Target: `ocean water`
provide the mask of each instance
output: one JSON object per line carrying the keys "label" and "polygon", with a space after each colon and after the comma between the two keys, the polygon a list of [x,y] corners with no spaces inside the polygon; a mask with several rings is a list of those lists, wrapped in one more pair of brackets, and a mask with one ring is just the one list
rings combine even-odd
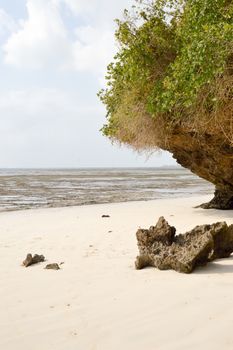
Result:
{"label": "ocean water", "polygon": [[59,207],[105,203],[133,201],[151,200],[163,198],[186,197],[196,195],[211,194],[214,190],[213,186],[184,169],[176,167],[170,168],[137,168],[123,169],[119,168],[109,169],[29,169],[0,169],[0,211],[15,210],[48,207]]}

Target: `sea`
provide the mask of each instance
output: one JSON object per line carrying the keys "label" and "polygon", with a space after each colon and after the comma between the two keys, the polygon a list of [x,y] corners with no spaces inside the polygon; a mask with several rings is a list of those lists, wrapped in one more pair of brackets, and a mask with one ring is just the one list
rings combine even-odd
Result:
{"label": "sea", "polygon": [[134,201],[143,201],[154,200],[164,198],[174,198],[204,195],[213,193],[214,189],[212,185],[188,171],[180,167],[164,167],[160,168],[93,168],[71,169],[0,169],[0,211],[7,211],[37,208],[58,207],[89,205],[103,203],[112,203]]}

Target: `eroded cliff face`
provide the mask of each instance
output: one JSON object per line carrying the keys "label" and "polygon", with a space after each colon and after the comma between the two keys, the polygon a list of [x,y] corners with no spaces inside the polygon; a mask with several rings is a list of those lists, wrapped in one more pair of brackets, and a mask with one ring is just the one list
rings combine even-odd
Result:
{"label": "eroded cliff face", "polygon": [[195,174],[214,184],[216,188],[215,195],[211,202],[200,205],[204,208],[233,209],[233,146],[221,134],[217,135],[208,133],[198,134],[193,131],[191,132],[177,127],[176,129],[172,134],[165,146],[163,145],[160,147],[172,153],[174,157],[180,165],[190,170]]}

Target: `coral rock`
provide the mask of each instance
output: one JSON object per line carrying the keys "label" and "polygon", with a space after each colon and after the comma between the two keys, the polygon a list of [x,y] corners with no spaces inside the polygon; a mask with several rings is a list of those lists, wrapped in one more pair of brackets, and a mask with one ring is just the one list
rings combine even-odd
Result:
{"label": "coral rock", "polygon": [[45,257],[42,255],[35,254],[33,257],[32,254],[27,254],[27,256],[25,260],[24,259],[23,264],[25,267],[29,267],[28,266],[42,262],[46,261],[45,260]]}
{"label": "coral rock", "polygon": [[190,273],[198,266],[204,265],[210,261],[215,259],[228,257],[233,251],[233,225],[229,226],[224,222],[207,225],[197,226],[189,232],[175,236],[175,228],[170,226],[162,216],[155,227],[152,227],[148,230],[139,229],[136,234],[138,242],[139,251],[140,255],[136,259],[135,265],[136,269],[141,269],[148,266],[153,266],[161,270],[172,269],[179,272]]}
{"label": "coral rock", "polygon": [[156,226],[152,226],[148,229],[150,230],[139,229],[136,234],[137,236],[138,242],[139,242],[144,245],[150,245],[154,243],[156,240],[156,242],[160,242],[168,245],[172,244],[175,235],[176,229],[168,224],[164,217],[160,217]]}
{"label": "coral rock", "polygon": [[45,269],[49,269],[58,270],[60,269],[59,265],[57,263],[54,263],[46,265]]}

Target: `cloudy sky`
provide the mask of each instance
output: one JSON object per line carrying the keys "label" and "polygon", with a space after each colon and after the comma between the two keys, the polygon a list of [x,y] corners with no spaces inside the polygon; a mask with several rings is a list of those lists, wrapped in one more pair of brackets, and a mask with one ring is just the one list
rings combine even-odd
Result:
{"label": "cloudy sky", "polygon": [[114,18],[121,16],[122,10],[130,5],[131,0],[0,0],[0,151],[0,167],[66,167],[127,166],[154,166],[175,164],[170,155],[163,153],[159,155],[153,155],[148,161],[145,155],[138,155],[126,148],[113,145],[98,132],[105,120],[105,110],[96,96],[96,92],[103,86],[103,79],[106,66],[110,61],[115,52],[114,35]]}

